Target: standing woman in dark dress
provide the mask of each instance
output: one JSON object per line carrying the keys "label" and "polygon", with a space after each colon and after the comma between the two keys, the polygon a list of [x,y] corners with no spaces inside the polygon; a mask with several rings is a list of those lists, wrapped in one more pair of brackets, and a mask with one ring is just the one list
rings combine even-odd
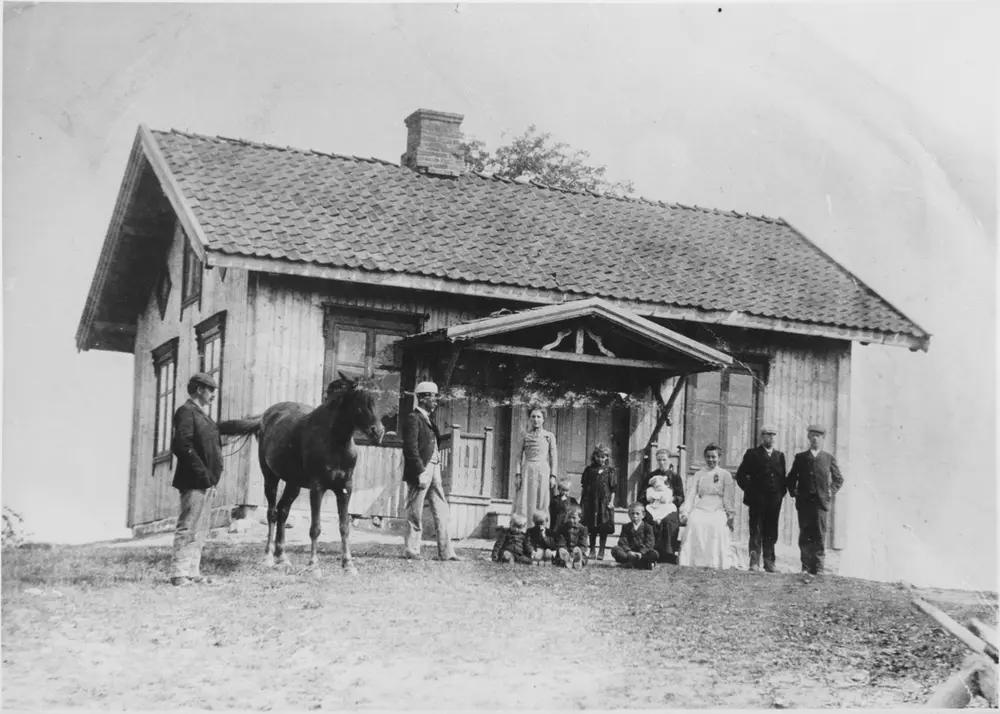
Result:
{"label": "standing woman in dark dress", "polygon": [[[615,469],[610,466],[610,451],[606,446],[598,444],[594,449],[591,463],[582,474],[581,504],[583,511],[582,524],[589,530],[590,558],[604,559],[607,536],[614,532],[614,490],[616,482]],[[595,555],[595,547],[598,536],[600,540],[600,551]]]}

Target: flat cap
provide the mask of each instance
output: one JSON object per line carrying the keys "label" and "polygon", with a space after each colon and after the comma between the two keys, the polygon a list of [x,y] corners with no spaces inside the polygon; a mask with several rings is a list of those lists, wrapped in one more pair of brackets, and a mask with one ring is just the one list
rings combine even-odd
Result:
{"label": "flat cap", "polygon": [[427,394],[438,394],[439,392],[437,385],[434,382],[427,381],[417,384],[414,390],[414,395]]}
{"label": "flat cap", "polygon": [[217,389],[217,384],[210,374],[199,372],[191,376],[189,380],[189,386],[194,385],[209,387],[214,390]]}
{"label": "flat cap", "polygon": [[770,424],[765,424],[761,429],[761,434],[768,433],[776,435],[778,433],[776,427]]}
{"label": "flat cap", "polygon": [[813,424],[807,427],[807,433],[817,433],[821,435],[826,435],[826,430],[824,426]]}

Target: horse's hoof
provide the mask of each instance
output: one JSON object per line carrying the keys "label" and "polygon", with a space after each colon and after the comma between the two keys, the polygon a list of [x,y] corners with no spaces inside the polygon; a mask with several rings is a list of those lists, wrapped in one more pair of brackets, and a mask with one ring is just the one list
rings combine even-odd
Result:
{"label": "horse's hoof", "polygon": [[266,567],[271,568],[275,567],[275,561],[273,555],[269,554],[265,558],[264,563]]}
{"label": "horse's hoof", "polygon": [[344,564],[343,565],[343,570],[346,575],[351,576],[357,576],[358,572],[356,568],[353,563],[349,562]]}
{"label": "horse's hoof", "polygon": [[285,568],[292,568],[292,563],[287,555],[283,555],[279,558],[278,563],[279,565]]}

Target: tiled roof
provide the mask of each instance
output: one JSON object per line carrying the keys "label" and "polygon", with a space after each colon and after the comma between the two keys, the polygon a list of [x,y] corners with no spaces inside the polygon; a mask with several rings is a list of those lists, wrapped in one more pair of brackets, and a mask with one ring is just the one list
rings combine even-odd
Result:
{"label": "tiled roof", "polygon": [[782,220],[638,199],[624,199],[569,192],[471,174],[453,178],[432,178],[381,160],[332,155],[172,131],[153,133],[170,170],[205,234],[209,251],[380,272],[411,274],[449,280],[544,289],[624,300],[745,313],[769,318],[923,336],[927,334]]}

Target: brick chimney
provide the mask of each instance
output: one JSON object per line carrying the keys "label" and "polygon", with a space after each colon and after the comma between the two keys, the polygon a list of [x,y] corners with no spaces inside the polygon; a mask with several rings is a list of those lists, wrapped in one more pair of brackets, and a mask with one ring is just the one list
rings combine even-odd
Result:
{"label": "brick chimney", "polygon": [[460,129],[463,115],[424,109],[418,109],[406,118],[404,122],[408,130],[406,152],[401,157],[401,165],[421,173],[439,176],[457,176],[467,171],[462,150],[460,145],[463,139]]}

